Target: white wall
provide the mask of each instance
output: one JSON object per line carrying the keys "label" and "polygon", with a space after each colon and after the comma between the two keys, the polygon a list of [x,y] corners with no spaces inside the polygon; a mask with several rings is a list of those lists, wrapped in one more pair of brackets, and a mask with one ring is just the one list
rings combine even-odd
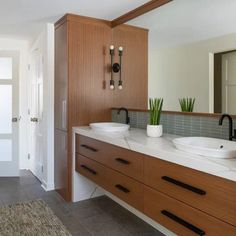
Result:
{"label": "white wall", "polygon": [[20,54],[19,67],[19,111],[21,119],[19,123],[19,165],[20,169],[27,169],[28,167],[28,117],[28,85],[27,87],[28,79],[28,41],[24,40],[17,40],[9,38],[0,38],[0,50],[9,50],[19,51]]}
{"label": "white wall", "polygon": [[209,69],[209,59],[210,53],[214,53],[236,49],[236,34],[229,35],[212,39],[202,41],[191,44],[170,48],[157,48],[157,44],[152,39],[152,32],[150,32],[149,59],[149,97],[164,97],[164,110],[168,110],[179,111],[180,109],[178,99],[182,97],[196,97],[195,112],[209,112],[209,74],[213,73]]}
{"label": "white wall", "polygon": [[43,148],[43,176],[42,185],[46,190],[50,190],[54,189],[54,24],[46,24],[43,30],[31,47],[31,51],[34,51],[36,49],[41,51],[43,56],[43,107],[43,141],[44,139]]}

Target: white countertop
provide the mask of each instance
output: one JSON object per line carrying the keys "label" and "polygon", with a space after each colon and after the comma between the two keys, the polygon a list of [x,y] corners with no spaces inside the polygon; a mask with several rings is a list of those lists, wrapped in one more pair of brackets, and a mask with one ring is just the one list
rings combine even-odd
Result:
{"label": "white countertop", "polygon": [[177,150],[172,142],[173,139],[180,136],[165,134],[160,138],[151,138],[146,136],[146,130],[131,128],[128,132],[122,133],[95,132],[87,126],[85,127],[74,127],[73,130],[76,133],[95,139],[111,144],[134,151],[158,158],[167,161],[187,167],[227,179],[234,181],[236,181],[236,159],[219,159],[208,157],[204,157],[199,155],[195,155],[187,153]]}

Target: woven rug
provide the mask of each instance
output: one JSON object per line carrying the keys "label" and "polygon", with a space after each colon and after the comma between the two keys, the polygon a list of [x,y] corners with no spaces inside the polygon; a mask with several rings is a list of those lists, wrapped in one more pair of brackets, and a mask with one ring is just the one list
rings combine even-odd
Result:
{"label": "woven rug", "polygon": [[67,230],[60,220],[55,216],[51,209],[47,206],[45,202],[41,200],[35,200],[35,201],[19,203],[12,205],[0,207],[0,235],[3,236],[72,236]]}

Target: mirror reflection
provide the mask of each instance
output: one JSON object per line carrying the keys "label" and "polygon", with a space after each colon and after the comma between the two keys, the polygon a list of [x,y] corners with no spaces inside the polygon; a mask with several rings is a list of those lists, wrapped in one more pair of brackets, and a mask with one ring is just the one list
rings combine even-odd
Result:
{"label": "mirror reflection", "polygon": [[173,111],[181,111],[184,104],[195,112],[214,113],[228,113],[236,115],[236,23],[236,13],[235,15],[236,4],[236,0],[229,0],[225,1],[219,0],[175,0],[167,4],[135,19],[129,22],[129,24],[149,29],[149,76],[148,81],[149,93],[149,97],[160,97],[164,99],[163,109]]}

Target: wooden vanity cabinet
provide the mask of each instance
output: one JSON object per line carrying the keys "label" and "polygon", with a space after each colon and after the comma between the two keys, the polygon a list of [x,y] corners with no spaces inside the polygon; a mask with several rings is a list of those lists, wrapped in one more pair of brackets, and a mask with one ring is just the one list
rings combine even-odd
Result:
{"label": "wooden vanity cabinet", "polygon": [[[187,235],[232,236],[236,235],[236,198],[235,194],[236,188],[236,183],[225,179],[214,176],[152,157],[118,147],[113,145],[80,135],[76,135],[76,169],[79,173],[88,178],[127,203],[145,214],[157,222],[179,235]],[[137,165],[133,164],[128,166],[126,162],[117,162],[115,158],[121,158],[131,163],[137,162]],[[140,177],[136,176],[140,173]],[[121,167],[122,165],[126,168]]]}
{"label": "wooden vanity cabinet", "polygon": [[81,174],[85,176],[102,187],[127,203],[141,211],[143,211],[143,185],[133,179],[126,176],[103,165],[99,164],[99,163],[81,155],[77,153],[76,162],[76,170]]}
{"label": "wooden vanity cabinet", "polygon": [[231,236],[236,235],[236,227],[219,220],[192,207],[167,195],[153,189],[149,187],[145,186],[144,191],[144,213],[148,216],[167,228],[181,236],[184,235],[192,236],[197,235],[222,236]]}
{"label": "wooden vanity cabinet", "polygon": [[[76,126],[87,125],[92,122],[99,122],[111,120],[111,113],[110,108],[118,106],[132,107],[139,109],[147,109],[147,77],[148,31],[144,29],[132,26],[122,25],[112,29],[109,21],[67,14],[55,24],[55,111],[54,115],[55,119],[55,139],[59,140],[58,133],[61,131],[65,132],[67,137],[67,149],[62,158],[59,144],[55,143],[55,187],[67,201],[71,201],[72,175],[72,127]],[[113,91],[109,89],[109,82],[111,77],[109,48],[112,44],[116,46],[115,63],[119,60],[117,51],[119,46],[124,46],[122,72],[123,86],[123,90],[117,90]],[[117,87],[119,78],[117,74],[114,79]],[[134,169],[134,176],[139,177],[135,172],[139,168],[138,164]],[[64,180],[59,176],[65,176]],[[131,93],[132,99],[130,97]]]}
{"label": "wooden vanity cabinet", "polygon": [[122,148],[106,143],[93,139],[83,136],[76,136],[76,144],[77,152],[81,154],[105,165],[106,166],[118,171],[131,177],[139,181],[143,182],[143,157],[137,153],[126,149]]}
{"label": "wooden vanity cabinet", "polygon": [[236,183],[232,181],[221,178],[198,171],[152,157],[146,157],[144,163],[144,174],[145,178],[144,183],[149,186],[194,207],[229,223],[236,226]]}

